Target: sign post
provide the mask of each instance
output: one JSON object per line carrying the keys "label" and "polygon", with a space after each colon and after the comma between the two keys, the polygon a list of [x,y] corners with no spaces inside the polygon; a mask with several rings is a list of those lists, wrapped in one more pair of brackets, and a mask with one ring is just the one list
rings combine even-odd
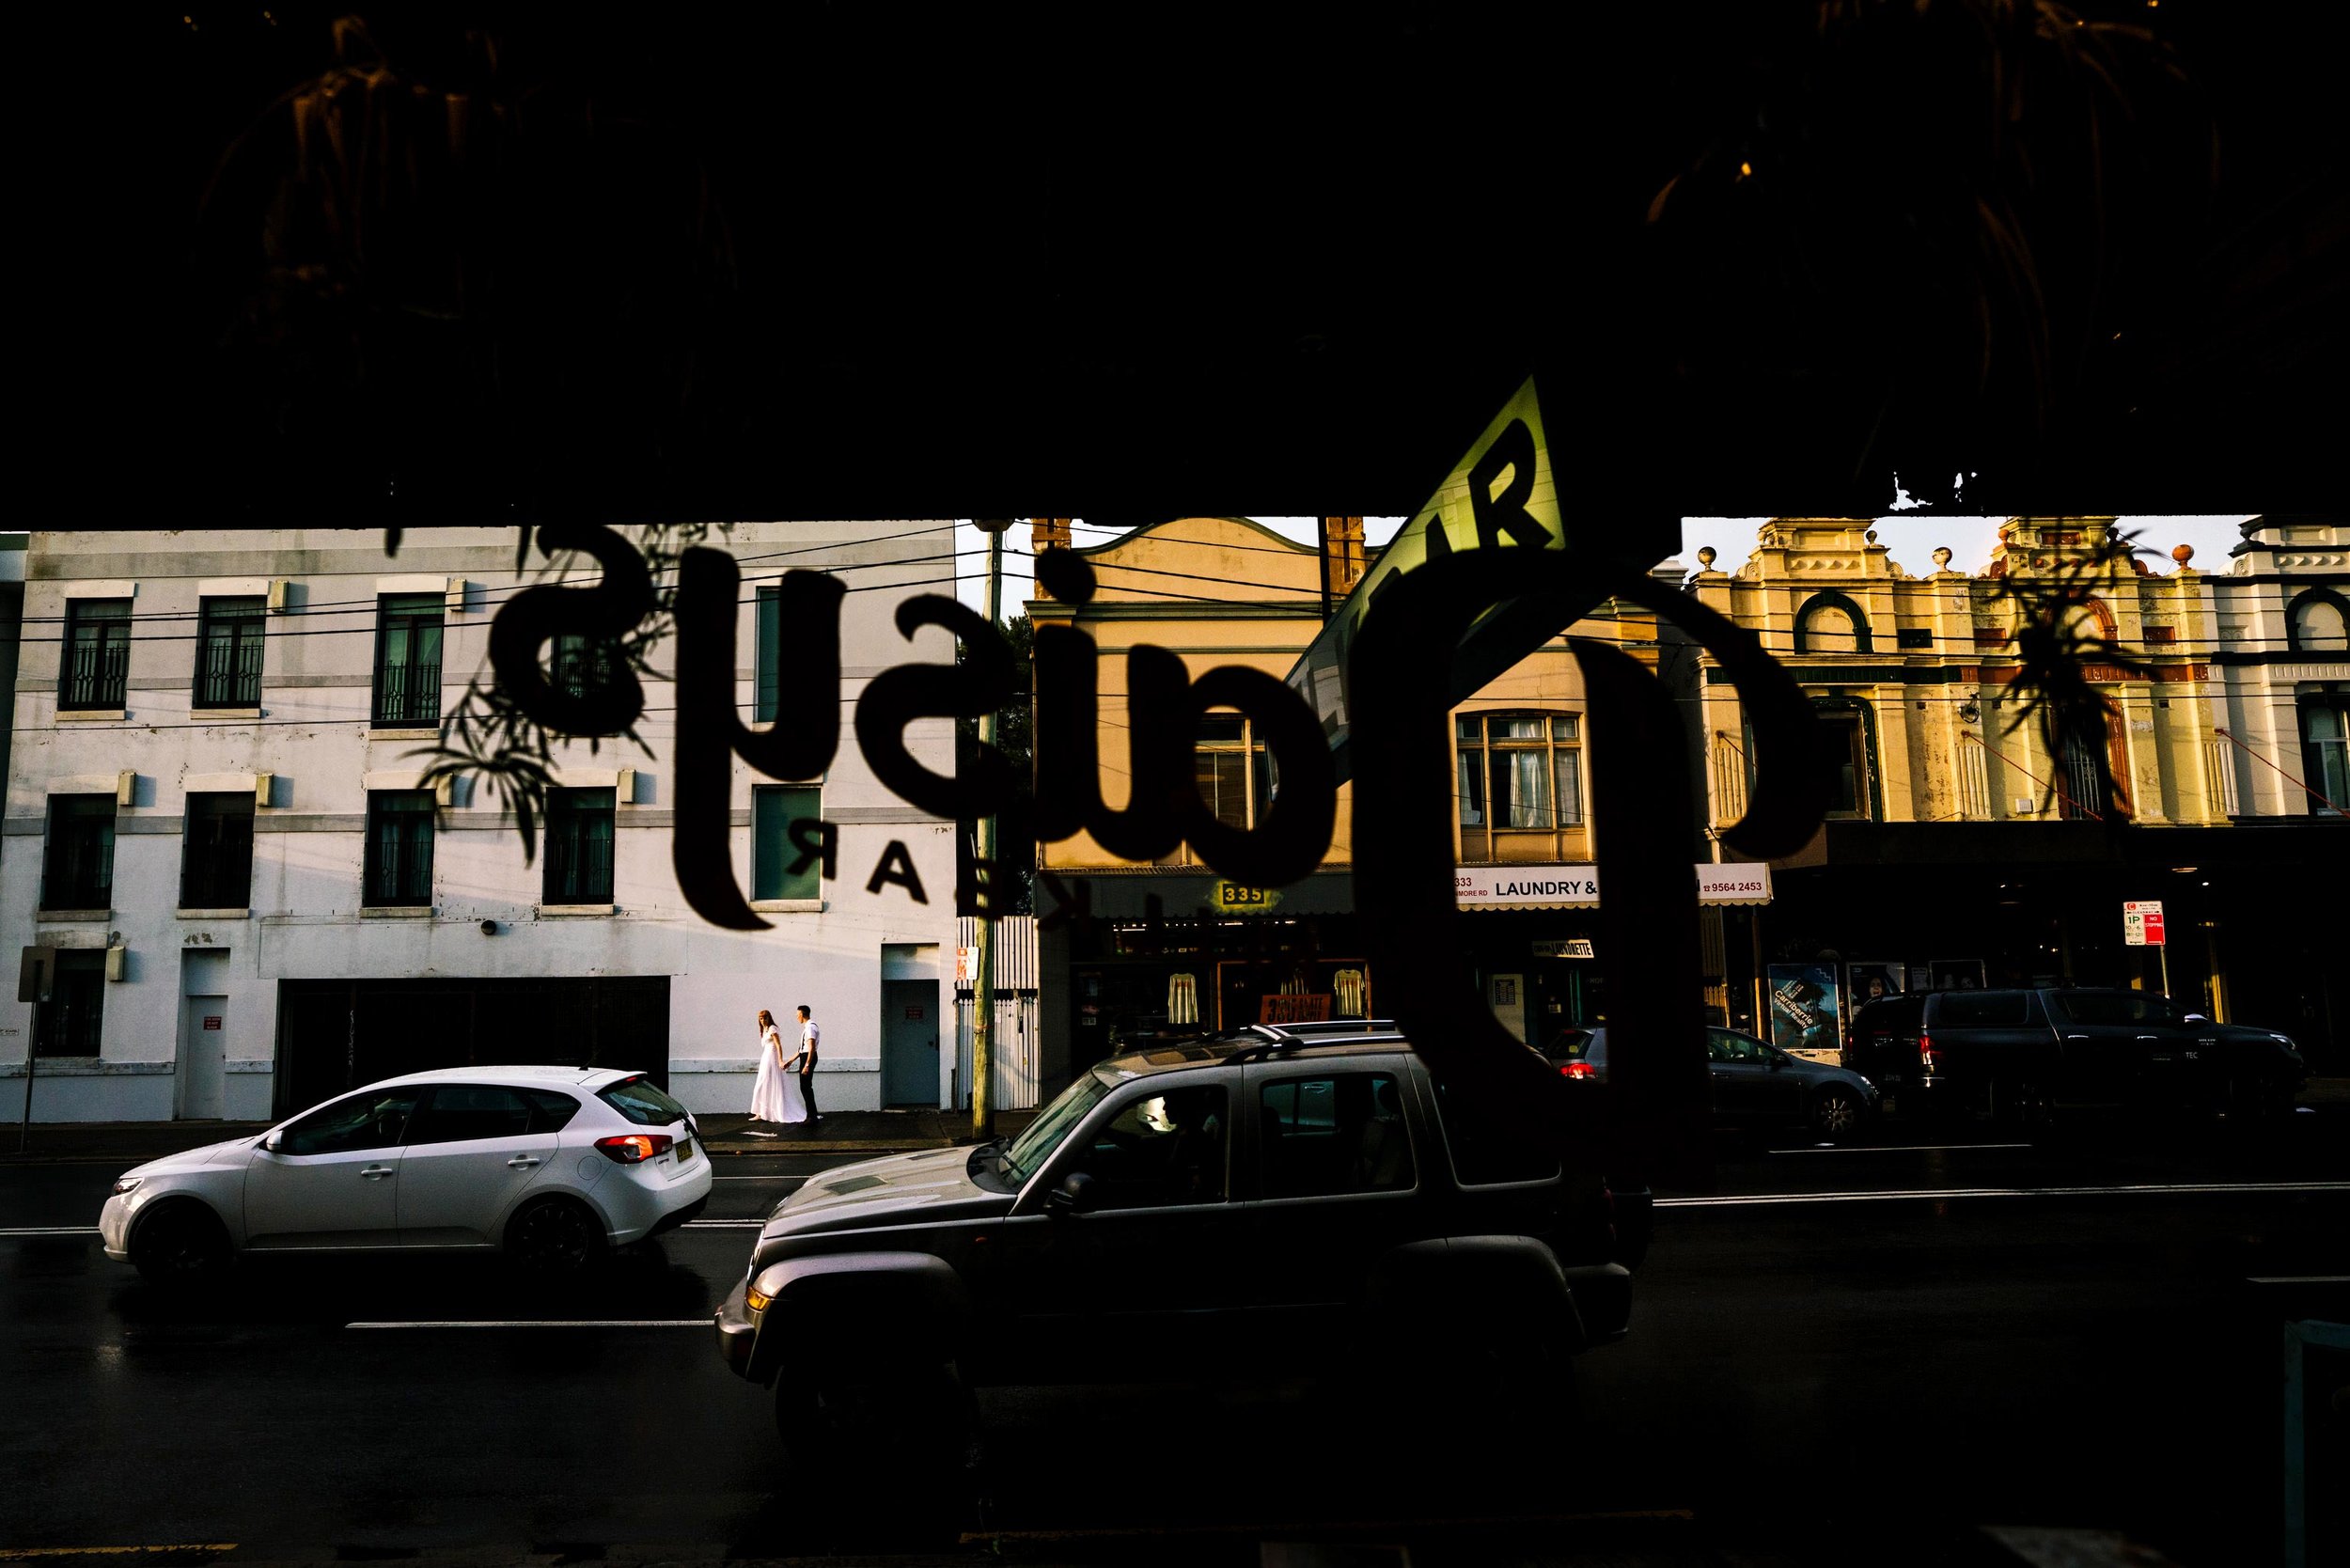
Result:
{"label": "sign post", "polygon": [[2135,901],[2123,902],[2123,911],[2125,944],[2132,946],[2154,946],[2157,949],[2163,993],[2168,997],[2170,990],[2167,962],[2167,944],[2162,903],[2158,901]]}
{"label": "sign post", "polygon": [[26,1036],[26,1085],[24,1105],[20,1126],[20,1155],[27,1151],[35,1081],[38,1039],[39,1034],[39,1008],[49,1002],[54,992],[56,949],[44,946],[26,946],[21,953],[19,1001],[32,1003],[36,1009],[33,1025]]}

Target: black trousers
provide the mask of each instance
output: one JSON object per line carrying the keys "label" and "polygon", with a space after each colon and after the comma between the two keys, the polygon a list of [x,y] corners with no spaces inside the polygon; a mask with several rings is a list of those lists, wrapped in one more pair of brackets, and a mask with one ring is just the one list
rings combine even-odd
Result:
{"label": "black trousers", "polygon": [[813,1092],[813,1070],[803,1070],[798,1074],[799,1084],[807,1112],[811,1120],[820,1115]]}

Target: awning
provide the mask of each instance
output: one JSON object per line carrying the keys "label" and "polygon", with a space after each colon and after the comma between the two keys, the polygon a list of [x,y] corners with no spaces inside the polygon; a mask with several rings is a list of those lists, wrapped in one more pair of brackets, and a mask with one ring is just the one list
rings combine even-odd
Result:
{"label": "awning", "polygon": [[[1461,868],[1456,871],[1456,902],[1464,909],[1490,908],[1596,907],[1600,896],[1596,866],[1583,865],[1519,865]],[[1770,867],[1765,863],[1700,863],[1695,866],[1700,905],[1762,905],[1771,902]]]}

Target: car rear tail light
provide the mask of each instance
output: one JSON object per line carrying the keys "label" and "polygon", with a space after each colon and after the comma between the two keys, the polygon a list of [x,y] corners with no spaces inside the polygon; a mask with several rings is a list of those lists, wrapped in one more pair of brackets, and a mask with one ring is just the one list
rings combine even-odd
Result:
{"label": "car rear tail light", "polygon": [[657,1157],[668,1152],[675,1141],[669,1134],[631,1134],[609,1137],[597,1140],[595,1148],[614,1162],[625,1165],[640,1164]]}
{"label": "car rear tail light", "polygon": [[1931,1074],[1938,1069],[1938,1054],[1932,1045],[1930,1036],[1921,1033],[1918,1041],[1920,1064],[1924,1072]]}
{"label": "car rear tail light", "polygon": [[1596,1070],[1589,1061],[1572,1061],[1562,1065],[1560,1069],[1561,1075],[1571,1079],[1582,1080],[1594,1079],[1597,1075]]}

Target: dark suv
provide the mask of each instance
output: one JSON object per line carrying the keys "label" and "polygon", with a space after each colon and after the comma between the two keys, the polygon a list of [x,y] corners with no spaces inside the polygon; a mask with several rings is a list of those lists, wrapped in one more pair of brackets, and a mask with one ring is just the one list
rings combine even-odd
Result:
{"label": "dark suv", "polygon": [[1112,1058],[1085,1073],[1011,1140],[870,1160],[819,1174],[771,1213],[741,1280],[714,1316],[719,1350],[740,1376],[776,1388],[779,1430],[815,1458],[861,1409],[900,1425],[925,1389],[945,1401],[978,1384],[1133,1381],[1140,1365],[1160,1376],[1344,1365],[1348,1350],[1396,1340],[1344,1341],[1346,1330],[1406,1335],[1417,1362],[1459,1356],[1529,1388],[1566,1357],[1627,1332],[1631,1261],[1646,1247],[1647,1193],[1626,1213],[1600,1178],[1562,1171],[1556,1154],[1501,1137],[1452,1105],[1398,1033],[1356,1024],[1263,1027]]}

